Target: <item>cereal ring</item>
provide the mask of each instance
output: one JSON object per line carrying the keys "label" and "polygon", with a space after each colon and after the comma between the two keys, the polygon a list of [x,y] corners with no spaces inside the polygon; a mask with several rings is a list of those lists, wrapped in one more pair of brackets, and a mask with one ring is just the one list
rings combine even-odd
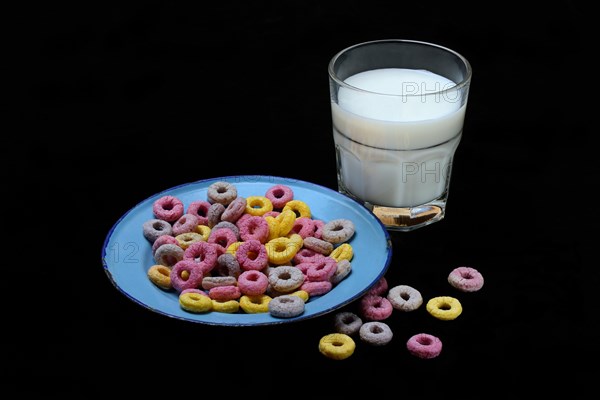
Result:
{"label": "cereal ring", "polygon": [[234,254],[227,252],[217,257],[217,264],[214,270],[218,275],[226,277],[228,276],[237,279],[241,272],[241,268],[238,261]]}
{"label": "cereal ring", "polygon": [[310,218],[305,217],[301,217],[294,220],[294,224],[291,231],[300,235],[304,239],[310,236],[314,236],[315,222]]}
{"label": "cereal ring", "polygon": [[235,255],[242,270],[255,270],[259,271],[265,268],[268,264],[268,257],[265,245],[263,245],[260,241],[253,239],[241,243],[237,249]]}
{"label": "cereal ring", "polygon": [[212,227],[212,230],[223,228],[225,228],[229,229],[235,234],[236,238],[236,240],[239,240],[239,227],[234,223],[226,221],[221,221]]}
{"label": "cereal ring", "polygon": [[322,220],[314,219],[313,222],[314,226],[314,230],[312,235],[310,236],[313,236],[317,238],[322,238],[322,231],[325,224],[326,223]]}
{"label": "cereal ring", "polygon": [[235,234],[235,232],[228,228],[216,228],[218,229],[213,228],[207,242],[215,245],[221,247],[223,254],[229,246],[237,241],[238,238]]}
{"label": "cereal ring", "polygon": [[237,250],[242,243],[245,243],[241,241],[239,241],[230,245],[227,249],[226,253],[229,253],[235,256]]}
{"label": "cereal ring", "polygon": [[333,244],[324,240],[320,239],[310,236],[303,238],[303,243],[304,247],[315,251],[326,256],[330,254],[333,250]]}
{"label": "cereal ring", "polygon": [[335,274],[337,267],[337,262],[333,259],[329,257],[321,257],[321,258],[312,263],[308,268],[306,272],[306,276],[308,280],[315,282],[320,281],[330,281],[330,278]]}
{"label": "cereal ring", "polygon": [[211,205],[211,203],[207,201],[203,200],[198,201],[194,201],[190,203],[187,209],[187,213],[195,215],[198,219],[198,225],[208,225],[208,211]]}
{"label": "cereal ring", "polygon": [[458,299],[448,296],[440,296],[432,298],[427,302],[426,307],[427,311],[433,316],[438,319],[443,320],[453,320],[459,316],[462,312],[462,306]]}
{"label": "cereal ring", "polygon": [[221,216],[221,220],[224,221],[233,223],[239,219],[244,213],[246,209],[246,205],[247,203],[244,197],[239,196],[232,201],[231,201],[224,211]]}
{"label": "cereal ring", "polygon": [[172,287],[170,276],[171,269],[169,267],[159,264],[151,266],[147,273],[147,275],[151,282],[160,288],[166,290],[170,290]]}
{"label": "cereal ring", "polygon": [[172,236],[172,227],[169,222],[159,219],[151,219],[144,222],[142,227],[143,231],[143,235],[150,243],[154,243],[160,236],[167,235]]}
{"label": "cereal ring", "polygon": [[263,196],[250,196],[246,198],[247,203],[246,206],[246,213],[255,216],[263,216],[264,214],[273,210],[273,205],[269,199]]}
{"label": "cereal ring", "polygon": [[212,311],[213,305],[212,301],[207,295],[189,291],[185,293],[181,292],[179,296],[179,303],[182,309],[190,312],[197,313],[202,313]]}
{"label": "cereal ring", "polygon": [[287,202],[282,211],[289,210],[293,211],[297,218],[305,217],[310,218],[312,217],[311,210],[307,203],[299,200],[292,200]]}
{"label": "cereal ring", "polygon": [[192,214],[184,214],[172,225],[172,234],[175,236],[185,233],[194,232],[198,224],[199,224],[198,217]]}
{"label": "cereal ring", "polygon": [[319,342],[319,349],[320,353],[329,358],[337,360],[342,360],[351,356],[354,352],[356,347],[356,343],[349,335],[341,333],[331,333],[322,337]]}
{"label": "cereal ring", "polygon": [[221,302],[232,300],[238,300],[242,295],[240,290],[238,286],[234,285],[224,285],[222,286],[216,286],[209,289],[209,297],[214,300],[223,301]]}
{"label": "cereal ring", "polygon": [[362,319],[356,314],[347,310],[346,312],[339,312],[334,315],[334,328],[337,333],[341,333],[349,335],[354,335],[358,333],[363,323]]}
{"label": "cereal ring", "polygon": [[263,273],[259,271],[255,270],[248,270],[243,272],[242,272],[238,278],[238,286],[240,290],[243,295],[256,296],[265,293],[267,289],[269,284],[269,280],[267,276]]}
{"label": "cereal ring", "polygon": [[359,336],[362,341],[371,345],[378,346],[386,345],[391,341],[393,337],[393,333],[390,327],[386,323],[379,321],[369,321],[362,325],[359,331]]}
{"label": "cereal ring", "polygon": [[211,184],[208,188],[207,193],[207,197],[208,201],[212,204],[219,203],[225,206],[229,205],[237,196],[237,188],[233,184],[223,181],[219,181]]}
{"label": "cereal ring", "polygon": [[171,267],[184,258],[184,250],[180,246],[173,244],[168,243],[158,247],[154,255],[154,259],[157,264],[164,265],[168,267]]}
{"label": "cereal ring", "polygon": [[298,250],[292,259],[292,263],[295,265],[308,262],[313,262],[320,258],[325,256],[315,251],[305,248],[301,248],[303,249]]}
{"label": "cereal ring", "polygon": [[252,216],[239,223],[239,228],[240,232],[239,236],[242,241],[256,240],[261,243],[265,243],[269,235],[269,226],[265,218],[258,216]]}
{"label": "cereal ring", "polygon": [[437,337],[430,334],[423,333],[419,333],[409,338],[406,345],[409,353],[420,358],[425,359],[431,359],[437,357],[441,353],[442,349],[442,344],[441,340]]}
{"label": "cereal ring", "polygon": [[218,301],[220,300],[212,299],[212,308],[214,311],[226,313],[235,313],[239,311],[240,305],[238,300]]}
{"label": "cereal ring", "polygon": [[287,202],[293,200],[294,196],[294,192],[289,186],[281,184],[276,184],[268,189],[265,194],[265,197],[269,199],[275,209],[281,209],[285,206]]}
{"label": "cereal ring", "polygon": [[412,287],[405,285],[398,285],[393,287],[389,290],[387,294],[387,298],[391,303],[394,309],[406,312],[412,311],[418,309],[422,304],[423,298],[420,292]]}
{"label": "cereal ring", "polygon": [[462,266],[458,267],[451,271],[448,277],[448,281],[450,285],[459,290],[465,292],[473,292],[477,291],[481,289],[484,283],[484,279],[481,273],[475,269],[470,267]]}
{"label": "cereal ring", "polygon": [[278,231],[279,236],[284,236],[288,234],[292,229],[296,218],[296,214],[291,210],[283,210],[280,214],[275,217],[279,227]]}
{"label": "cereal ring", "polygon": [[337,261],[340,261],[345,259],[349,261],[353,258],[353,250],[352,246],[348,243],[342,243],[333,250],[329,255],[329,257],[333,258]]}
{"label": "cereal ring", "polygon": [[270,286],[275,290],[282,293],[289,293],[299,288],[304,283],[305,277],[301,270],[293,266],[279,266],[269,270],[268,278]]}
{"label": "cereal ring", "polygon": [[209,208],[207,215],[207,226],[211,228],[212,228],[221,221],[221,217],[224,211],[225,211],[225,207],[223,204],[219,203],[213,203]]}
{"label": "cereal ring", "polygon": [[185,289],[179,293],[181,294],[190,293],[195,293],[208,297],[208,294],[204,291],[200,289],[194,288],[187,288],[189,289]]}
{"label": "cereal ring", "polygon": [[280,237],[271,240],[265,243],[265,247],[267,254],[268,262],[275,265],[281,265],[289,263],[294,257],[297,253],[298,249],[296,244],[292,242],[289,238],[284,237]]}
{"label": "cereal ring", "polygon": [[240,306],[245,313],[266,313],[270,311],[268,305],[272,298],[264,293],[259,295],[252,296],[248,295],[242,295],[239,300]]}
{"label": "cereal ring", "polygon": [[348,219],[341,218],[332,220],[324,224],[322,228],[321,238],[325,240],[334,244],[342,243],[347,241],[354,235],[355,231],[355,226],[353,222]]}
{"label": "cereal ring", "polygon": [[310,296],[309,293],[303,290],[297,290],[288,294],[292,295],[297,296],[301,298],[304,302],[307,302]]}
{"label": "cereal ring", "polygon": [[305,291],[312,297],[324,294],[328,292],[332,289],[332,283],[328,281],[305,281],[300,288],[300,289]]}
{"label": "cereal ring", "polygon": [[169,244],[167,243],[178,245],[180,245],[179,241],[173,236],[169,235],[160,235],[152,244],[152,254],[154,255],[156,251],[157,248],[164,244]]}
{"label": "cereal ring", "polygon": [[186,249],[184,251],[183,259],[190,260],[194,261],[200,265],[204,274],[206,275],[216,266],[218,255],[217,250],[215,245],[202,241],[193,243]]}
{"label": "cereal ring", "polygon": [[208,290],[216,287],[223,286],[228,286],[237,285],[237,279],[232,276],[205,276],[202,281],[201,285],[203,289]]}
{"label": "cereal ring", "polygon": [[335,272],[333,276],[332,276],[330,280],[334,286],[335,285],[336,285],[344,279],[349,275],[352,269],[352,267],[350,261],[344,259],[337,262],[337,267]]}
{"label": "cereal ring", "polygon": [[393,313],[393,308],[390,302],[387,298],[381,296],[375,295],[365,295],[360,299],[359,308],[362,316],[368,320],[372,320],[379,321],[387,319]]}
{"label": "cereal ring", "polygon": [[[197,288],[201,286],[203,278],[203,272],[199,264],[191,260],[181,260],[173,266],[170,273],[170,277],[173,288],[179,292],[183,291],[184,289]],[[184,276],[184,272],[187,272],[187,280]]]}
{"label": "cereal ring", "polygon": [[196,232],[186,232],[188,233],[183,233],[176,236],[175,238],[177,243],[181,248],[185,250],[185,249],[195,242],[204,241],[204,239],[202,235]]}
{"label": "cereal ring", "polygon": [[270,315],[277,318],[290,318],[298,316],[304,313],[305,309],[305,302],[300,297],[291,295],[285,295],[285,294],[274,298],[269,302],[268,307]]}
{"label": "cereal ring", "polygon": [[385,276],[381,276],[372,287],[368,290],[366,294],[369,295],[378,295],[383,296],[387,293],[388,289],[388,284],[386,279]]}
{"label": "cereal ring", "polygon": [[202,235],[204,241],[207,241],[209,236],[210,236],[211,228],[206,225],[201,224],[196,227],[195,232],[200,233],[198,234]]}
{"label": "cereal ring", "polygon": [[169,195],[165,195],[154,201],[152,209],[155,217],[161,220],[169,222],[173,222],[179,219],[183,215],[184,211],[184,207],[183,202],[176,197]]}
{"label": "cereal ring", "polygon": [[264,220],[267,222],[269,229],[269,234],[266,240],[267,242],[276,238],[280,237],[279,230],[279,224],[276,218],[272,216],[263,216]]}

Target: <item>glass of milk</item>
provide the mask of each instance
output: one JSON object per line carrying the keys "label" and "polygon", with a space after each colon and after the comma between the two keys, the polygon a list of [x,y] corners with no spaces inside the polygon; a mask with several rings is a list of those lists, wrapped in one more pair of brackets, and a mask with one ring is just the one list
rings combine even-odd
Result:
{"label": "glass of milk", "polygon": [[378,217],[388,230],[409,231],[443,219],[447,204],[453,157],[461,138],[472,72],[469,62],[457,52],[435,44],[412,40],[386,39],[357,44],[342,50],[333,57],[328,66],[332,115],[333,134],[336,153],[338,190],[362,203]]}

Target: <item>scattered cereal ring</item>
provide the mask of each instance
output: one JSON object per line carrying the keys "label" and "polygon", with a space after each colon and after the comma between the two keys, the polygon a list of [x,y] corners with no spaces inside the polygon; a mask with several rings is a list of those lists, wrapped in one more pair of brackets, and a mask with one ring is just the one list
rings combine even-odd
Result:
{"label": "scattered cereal ring", "polygon": [[441,353],[442,349],[442,344],[441,340],[437,337],[430,334],[423,333],[419,333],[409,338],[406,345],[409,353],[420,358],[425,359],[431,359],[437,357]]}
{"label": "scattered cereal ring", "polygon": [[337,267],[337,262],[333,258],[329,257],[321,257],[321,258],[313,262],[308,268],[306,272],[306,276],[308,280],[315,282],[320,281],[330,281],[330,278],[335,274]]}
{"label": "scattered cereal ring", "polygon": [[346,312],[339,312],[334,315],[334,329],[337,333],[341,333],[349,335],[354,335],[358,333],[363,323],[362,319],[356,314],[347,310]]}
{"label": "scattered cereal ring", "polygon": [[269,302],[268,306],[269,312],[273,317],[280,318],[292,318],[300,315],[304,313],[305,309],[305,302],[300,297],[291,295],[285,295],[285,294],[274,298]]}
{"label": "scattered cereal ring", "polygon": [[195,242],[204,241],[204,239],[202,235],[196,232],[186,232],[188,233],[183,233],[176,236],[175,238],[177,243],[181,248],[185,250],[185,249]]}
{"label": "scattered cereal ring", "polygon": [[239,236],[242,241],[256,240],[264,244],[269,236],[269,227],[268,223],[265,218],[258,216],[252,216],[239,223],[239,229],[240,233]]}
{"label": "scattered cereal ring", "polygon": [[311,218],[303,217],[294,219],[294,224],[291,231],[300,235],[304,239],[310,236],[313,236],[315,227],[314,219],[313,221]]}
{"label": "scattered cereal ring", "polygon": [[265,194],[265,197],[269,199],[275,209],[281,209],[285,206],[287,202],[293,200],[294,196],[294,192],[289,186],[281,184],[276,184],[268,189]]}
{"label": "scattered cereal ring", "polygon": [[331,279],[332,284],[336,285],[344,279],[351,273],[352,267],[350,261],[344,259],[337,262],[337,267],[335,272]]}
{"label": "scattered cereal ring", "polygon": [[332,283],[329,281],[317,281],[313,282],[304,280],[306,281],[301,285],[300,289],[305,291],[312,297],[325,294],[329,292],[332,288]]}
{"label": "scattered cereal ring", "polygon": [[241,292],[238,286],[234,285],[224,285],[222,286],[215,286],[209,289],[209,297],[214,300],[222,301],[237,300],[242,296]]}
{"label": "scattered cereal ring", "polygon": [[212,308],[214,311],[226,313],[235,313],[239,311],[240,305],[238,300],[218,301],[220,300],[212,299]]}
{"label": "scattered cereal ring", "polygon": [[289,293],[299,288],[304,283],[305,277],[301,270],[293,266],[281,266],[270,269],[268,276],[269,283],[274,290],[283,293]]}
{"label": "scattered cereal ring", "polygon": [[230,202],[221,216],[221,220],[224,221],[233,223],[239,219],[244,213],[246,209],[246,205],[247,203],[245,197],[238,196],[234,200]]}
{"label": "scattered cereal ring", "polygon": [[192,214],[183,214],[180,218],[176,220],[172,227],[172,235],[176,236],[181,234],[195,231],[196,228],[199,222],[197,217]]}
{"label": "scattered cereal ring", "polygon": [[172,287],[170,276],[171,269],[163,265],[157,264],[150,267],[147,273],[149,279],[153,283],[160,288],[166,290],[170,290]]}
{"label": "scattered cereal ring", "polygon": [[[203,276],[203,272],[199,264],[191,260],[181,260],[173,266],[170,273],[170,277],[173,288],[179,292],[183,291],[184,289],[197,288],[201,287]],[[184,278],[184,272],[187,272],[187,279]]]}
{"label": "scattered cereal ring", "polygon": [[322,231],[325,224],[326,223],[322,220],[314,219],[313,222],[314,227],[313,230],[313,234],[310,236],[313,236],[317,238],[322,238]]}
{"label": "scattered cereal ring", "polygon": [[155,217],[161,220],[169,222],[173,222],[179,219],[183,215],[184,211],[184,206],[182,201],[176,197],[169,195],[165,195],[154,201],[152,209]]}
{"label": "scattered cereal ring", "polygon": [[291,210],[284,210],[275,217],[278,224],[279,230],[278,228],[278,233],[280,236],[284,236],[288,234],[292,229],[296,218],[296,214]]}
{"label": "scattered cereal ring", "polygon": [[208,188],[207,193],[207,197],[208,201],[212,204],[219,203],[225,206],[229,205],[237,196],[237,188],[232,184],[228,182],[223,181],[219,181],[211,184]]}
{"label": "scattered cereal ring", "polygon": [[285,237],[280,237],[271,240],[265,243],[265,247],[267,254],[268,262],[275,265],[281,265],[289,263],[294,257],[297,253],[298,249],[296,244],[292,242],[289,238]]}
{"label": "scattered cereal ring", "polygon": [[334,244],[342,243],[347,241],[354,235],[355,231],[355,225],[351,220],[343,218],[338,218],[330,221],[324,224],[322,228],[321,238],[325,240]]}
{"label": "scattered cereal ring", "polygon": [[144,222],[142,227],[143,235],[150,243],[154,243],[160,236],[167,235],[172,236],[172,227],[170,223],[166,221],[159,219],[151,219]]}
{"label": "scattered cereal ring", "polygon": [[308,262],[313,262],[320,258],[325,256],[315,251],[306,248],[302,248],[296,252],[296,253],[293,257],[292,261],[295,265]]}
{"label": "scattered cereal ring", "polygon": [[212,230],[223,228],[226,228],[231,230],[235,235],[238,241],[239,239],[239,227],[234,223],[226,221],[221,221],[212,227]]}
{"label": "scattered cereal ring", "polygon": [[246,203],[246,213],[255,216],[263,216],[264,214],[273,210],[273,206],[270,200],[263,196],[250,196],[246,198],[247,205]]}
{"label": "scattered cereal ring", "polygon": [[[308,236],[303,239],[303,243],[304,247],[317,252],[324,255],[330,255],[334,248],[332,243],[327,241],[310,236]],[[341,249],[340,252],[341,254]]]}
{"label": "scattered cereal ring", "polygon": [[378,295],[382,296],[386,295],[386,294],[388,290],[388,284],[386,279],[385,276],[381,276],[372,287],[368,290],[366,294],[369,295]]}
{"label": "scattered cereal ring", "polygon": [[173,244],[168,243],[158,247],[154,255],[154,259],[157,264],[163,265],[171,267],[184,258],[184,250],[180,246]]}
{"label": "scattered cereal ring", "polygon": [[213,203],[209,208],[207,215],[207,226],[211,228],[212,228],[221,221],[221,217],[224,211],[225,211],[225,207],[223,204],[219,203]]}
{"label": "scattered cereal ring", "polygon": [[387,297],[391,303],[394,309],[402,311],[407,312],[415,310],[421,306],[423,302],[423,298],[420,292],[412,287],[407,285],[397,285],[388,290]]}
{"label": "scattered cereal ring", "polygon": [[458,299],[448,296],[440,296],[432,298],[427,302],[426,307],[427,311],[433,316],[438,319],[443,320],[453,320],[459,316],[462,312],[462,306]]}
{"label": "scattered cereal ring", "polygon": [[179,241],[173,236],[169,235],[160,235],[152,244],[152,254],[154,255],[156,251],[157,248],[164,244],[169,244],[167,243],[178,245],[180,245]]}
{"label": "scattered cereal ring", "polygon": [[233,254],[227,252],[217,257],[217,264],[214,270],[218,275],[223,276],[228,276],[237,279],[241,272],[241,268],[237,259]]}
{"label": "scattered cereal ring", "polygon": [[223,286],[228,286],[237,285],[237,279],[232,276],[205,276],[202,281],[201,285],[203,289],[208,290],[216,287]]}
{"label": "scattered cereal ring", "polygon": [[191,202],[188,206],[187,213],[195,215],[198,219],[198,225],[208,225],[208,211],[211,205],[211,203],[207,201],[203,200],[198,200],[200,201],[195,201]]}
{"label": "scattered cereal ring", "polygon": [[342,360],[351,356],[354,352],[356,347],[356,343],[349,335],[341,333],[331,333],[322,337],[319,342],[319,349],[320,353],[329,358],[337,360]]}
{"label": "scattered cereal ring", "polygon": [[241,244],[245,242],[239,241],[234,243],[233,243],[228,247],[226,252],[235,256],[238,249]]}
{"label": "scattered cereal ring", "polygon": [[248,270],[243,272],[242,272],[238,278],[238,286],[240,290],[243,295],[256,296],[265,293],[267,289],[269,284],[269,280],[267,276],[263,273],[259,271],[255,270]]}
{"label": "scattered cereal ring", "polygon": [[344,259],[348,260],[350,261],[353,257],[353,250],[352,246],[348,243],[342,243],[333,250],[329,255],[330,257],[335,259],[336,261],[340,261]]}
{"label": "scattered cereal ring", "polygon": [[197,226],[195,231],[201,235],[202,235],[204,241],[207,241],[209,236],[210,236],[211,228],[207,225],[206,225],[201,224]]}
{"label": "scattered cereal ring", "polygon": [[387,344],[391,341],[393,337],[393,333],[390,327],[386,323],[379,321],[369,321],[362,325],[359,331],[359,336],[362,341],[371,345],[378,346],[382,346]]}
{"label": "scattered cereal ring", "polygon": [[458,267],[451,271],[448,277],[448,281],[450,285],[459,290],[465,292],[473,292],[477,291],[481,289],[484,283],[484,279],[481,273],[475,269],[470,267],[462,266]]}
{"label": "scattered cereal ring", "polygon": [[268,257],[265,245],[256,239],[252,239],[247,241],[242,242],[237,249],[235,255],[242,270],[255,270],[259,271],[265,268],[268,264]]}
{"label": "scattered cereal ring", "polygon": [[223,254],[229,246],[237,241],[238,238],[235,234],[235,232],[228,228],[216,228],[218,229],[213,228],[207,242],[218,246],[222,248]]}
{"label": "scattered cereal ring", "polygon": [[267,222],[269,229],[269,234],[266,240],[267,242],[276,238],[280,237],[279,230],[279,223],[275,217],[266,215],[267,216],[263,216],[264,220]]}
{"label": "scattered cereal ring", "polygon": [[216,266],[218,255],[217,250],[215,245],[209,243],[204,241],[200,241],[191,244],[188,248],[184,250],[183,258],[188,260],[192,260],[199,263],[205,275],[209,273]]}
{"label": "scattered cereal ring", "polygon": [[239,300],[240,306],[245,313],[266,313],[270,311],[268,305],[272,298],[265,294],[260,294],[254,296],[246,295],[242,295]]}
{"label": "scattered cereal ring", "polygon": [[287,202],[282,211],[289,210],[293,211],[297,218],[305,217],[310,218],[312,217],[311,210],[307,203],[303,201],[297,200],[292,200]]}
{"label": "scattered cereal ring", "polygon": [[307,302],[310,297],[309,293],[303,290],[297,290],[288,294],[292,295],[297,296],[301,298],[304,302]]}
{"label": "scattered cereal ring", "polygon": [[211,311],[213,305],[212,301],[209,297],[204,294],[193,292],[182,292],[179,296],[179,303],[182,308],[187,311],[195,313],[202,313]]}
{"label": "scattered cereal ring", "polygon": [[387,298],[377,295],[365,295],[360,299],[359,308],[362,316],[368,320],[372,320],[379,321],[387,319],[393,312],[393,308],[390,302]]}

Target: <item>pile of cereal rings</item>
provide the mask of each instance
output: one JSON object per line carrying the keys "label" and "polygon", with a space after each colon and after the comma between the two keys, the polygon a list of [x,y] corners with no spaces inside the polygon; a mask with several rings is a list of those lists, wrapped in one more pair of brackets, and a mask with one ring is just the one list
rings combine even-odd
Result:
{"label": "pile of cereal rings", "polygon": [[161,290],[176,292],[182,309],[191,313],[221,312],[228,313],[267,313],[276,318],[292,318],[302,314],[306,303],[312,297],[326,294],[352,272],[351,261],[354,254],[350,242],[355,233],[355,225],[351,220],[342,218],[326,221],[314,218],[309,205],[295,196],[291,187],[281,184],[272,185],[263,193],[246,197],[240,196],[235,185],[225,181],[218,181],[208,186],[207,197],[184,204],[179,198],[169,195],[162,196],[153,202],[153,218],[144,222],[142,227],[143,235],[151,245],[154,262],[147,270],[148,279]]}
{"label": "pile of cereal rings", "polygon": [[[351,356],[357,347],[357,338],[363,343],[375,346],[382,346],[388,344],[393,338],[393,333],[389,325],[385,322],[395,310],[401,312],[411,312],[419,309],[424,302],[423,296],[418,290],[408,285],[398,285],[390,287],[385,277],[381,277],[358,301],[358,312],[340,311],[333,316],[333,332],[325,335],[319,340],[319,351],[326,357],[337,360],[342,360]],[[442,350],[442,340],[438,337],[429,333],[419,332],[406,339],[406,348],[410,354],[421,359],[430,359],[438,357]],[[462,292],[475,292],[481,289],[484,283],[483,275],[474,268],[462,266],[452,270],[449,274],[447,279],[449,284],[455,289]],[[455,296],[438,296],[429,299],[425,304],[426,311],[432,316],[440,320],[449,321],[456,319],[463,311],[460,301]]]}

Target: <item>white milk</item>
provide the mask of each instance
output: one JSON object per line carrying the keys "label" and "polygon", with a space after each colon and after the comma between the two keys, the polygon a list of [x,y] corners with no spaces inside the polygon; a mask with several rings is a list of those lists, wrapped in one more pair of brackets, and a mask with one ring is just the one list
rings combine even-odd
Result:
{"label": "white milk", "polygon": [[375,205],[391,207],[407,207],[421,205],[438,198],[446,191],[453,156],[461,137],[466,105],[461,107],[460,90],[454,89],[455,83],[443,77],[427,71],[393,68],[362,72],[346,79],[345,83],[362,90],[356,90],[340,87],[338,94],[338,104],[332,102],[332,115],[334,135],[341,178],[346,189],[362,200]]}

